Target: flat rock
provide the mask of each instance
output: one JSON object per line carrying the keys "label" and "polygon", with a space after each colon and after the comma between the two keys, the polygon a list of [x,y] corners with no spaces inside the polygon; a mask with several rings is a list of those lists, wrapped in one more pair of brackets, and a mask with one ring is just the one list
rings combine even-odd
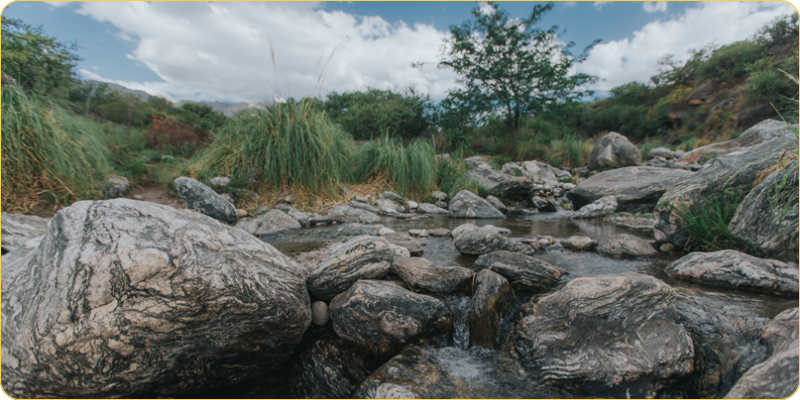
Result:
{"label": "flat rock", "polygon": [[581,181],[576,187],[567,193],[567,197],[572,201],[577,210],[608,195],[614,196],[618,203],[617,211],[627,211],[652,210],[656,205],[659,199],[672,187],[679,182],[692,176],[692,172],[676,169],[639,166],[622,168],[601,172]]}
{"label": "flat rock", "polygon": [[[309,226],[324,225],[341,224],[345,222],[341,217],[335,216],[318,216],[320,217],[309,218]],[[380,222],[379,216],[377,221]],[[360,219],[363,215],[359,217]]]}
{"label": "flat rock", "polygon": [[387,351],[409,342],[411,339],[448,329],[453,320],[449,309],[444,302],[433,297],[408,291],[391,282],[371,280],[358,280],[346,291],[336,296],[330,303],[331,317],[336,334],[343,339],[380,351]]}
{"label": "flat rock", "polygon": [[41,217],[19,214],[1,213],[2,223],[2,250],[3,254],[17,249],[24,248],[27,241],[45,234],[49,220]]}
{"label": "flat rock", "polygon": [[380,211],[376,208],[366,203],[362,203],[354,200],[350,202],[350,206],[357,209],[375,214],[380,214]]}
{"label": "flat rock", "polygon": [[324,301],[328,301],[338,294],[346,290],[359,279],[371,279],[383,277],[389,270],[395,256],[389,242],[382,238],[369,236],[360,236],[350,240],[343,244],[331,249],[331,252],[325,260],[310,269],[307,281],[308,290],[315,297]]}
{"label": "flat rock", "polygon": [[473,287],[473,294],[467,316],[469,327],[469,339],[471,345],[492,349],[498,348],[502,345],[499,333],[501,322],[503,317],[514,301],[514,292],[508,280],[499,274],[485,268],[477,273]]}
{"label": "flat rock", "polygon": [[606,167],[617,168],[631,166],[635,166],[641,163],[641,154],[638,148],[628,141],[626,137],[616,132],[610,132],[597,141],[590,155],[588,167],[593,170]]}
{"label": "flat rock", "polygon": [[465,287],[471,282],[475,273],[470,269],[458,266],[439,266],[426,259],[414,257],[408,258],[396,257],[392,266],[390,272],[397,275],[414,289],[423,289],[431,292],[442,293],[448,293],[453,292]]}
{"label": "flat rock", "polygon": [[194,179],[186,177],[180,177],[175,179],[174,184],[177,191],[180,196],[185,202],[187,207],[207,215],[218,220],[230,223],[235,222],[238,218],[236,210],[232,203],[226,200],[207,186],[200,182]]}
{"label": "flat rock", "polygon": [[230,227],[199,213],[141,201],[119,199],[105,201],[81,201],[59,211],[52,219],[40,246],[22,258],[3,263],[2,385],[7,394],[20,398],[142,398],[189,395],[259,377],[285,363],[312,320],[303,269],[273,247],[239,229]]}
{"label": "flat rock", "polygon": [[585,236],[573,236],[560,240],[559,242],[564,248],[572,250],[576,250],[589,251],[593,249],[596,243],[589,237]]}
{"label": "flat rock", "polygon": [[480,256],[475,262],[475,268],[489,269],[501,275],[509,280],[514,288],[540,292],[547,291],[558,283],[562,275],[567,274],[564,270],[539,259],[523,254],[500,250]]}
{"label": "flat rock", "polygon": [[494,218],[505,219],[504,215],[485,200],[473,193],[466,190],[462,190],[452,198],[449,204],[449,209],[448,216],[452,218]]}
{"label": "flat rock", "polygon": [[563,289],[522,307],[519,321],[511,339],[514,343],[512,352],[535,378],[545,381],[560,381],[571,387],[578,387],[590,395],[620,398],[653,398],[663,389],[688,376],[693,372],[694,344],[691,336],[681,322],[673,303],[674,291],[670,286],[653,277],[637,274],[618,276],[583,277],[572,280]]}
{"label": "flat rock", "polygon": [[769,259],[762,259],[733,250],[722,250],[708,253],[702,252],[693,252],[677,260],[668,268],[668,272],[676,277],[715,286],[731,287],[756,291],[772,294],[793,295],[798,295],[798,265]]}
{"label": "flat rock", "polygon": [[431,214],[446,214],[449,212],[448,211],[435,205],[427,203],[422,203],[418,205],[418,211],[422,213]]}
{"label": "flat rock", "polygon": [[438,228],[434,229],[428,230],[429,235],[433,237],[447,237],[451,235],[451,231],[445,228]]}
{"label": "flat rock", "polygon": [[570,214],[570,218],[575,219],[595,218],[607,216],[613,214],[617,208],[617,199],[613,196],[609,195],[601,198],[592,203],[582,207],[577,212]]}
{"label": "flat rock", "polygon": [[632,257],[649,256],[654,256],[658,252],[645,240],[638,237],[626,234],[618,234],[613,236],[600,238],[597,242],[596,248],[599,253],[612,256],[628,256]]}
{"label": "flat rock", "polygon": [[389,243],[406,248],[409,252],[411,256],[421,256],[424,251],[420,242],[414,238],[410,236],[405,234],[392,232],[382,235]]}
{"label": "flat rock", "polygon": [[468,230],[459,234],[454,240],[454,244],[457,250],[463,254],[474,255],[481,255],[501,250],[516,251],[523,251],[523,245],[509,241],[496,231],[482,227]]}
{"label": "flat rock", "polygon": [[258,218],[262,221],[256,233],[259,237],[261,235],[274,234],[295,229],[299,229],[303,226],[294,218],[293,218],[283,211],[277,209],[273,209],[263,216]]}

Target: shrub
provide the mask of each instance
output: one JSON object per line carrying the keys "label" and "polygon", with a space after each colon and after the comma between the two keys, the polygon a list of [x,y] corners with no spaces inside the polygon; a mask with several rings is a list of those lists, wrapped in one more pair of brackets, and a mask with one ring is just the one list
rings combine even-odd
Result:
{"label": "shrub", "polygon": [[648,140],[639,147],[643,160],[647,160],[649,158],[649,154],[652,149],[660,147],[666,147],[660,140]]}
{"label": "shrub", "polygon": [[697,69],[697,79],[702,80],[717,77],[725,81],[744,75],[747,71],[746,66],[766,56],[767,52],[764,47],[751,41],[741,41],[729,45],[723,46],[715,50],[706,62],[699,65]]}
{"label": "shrub", "polygon": [[439,190],[450,195],[454,195],[462,190],[467,190],[475,193],[479,192],[480,188],[479,184],[467,175],[468,165],[461,159],[446,160],[439,161],[436,167],[436,185]]}
{"label": "shrub", "polygon": [[498,155],[496,156],[495,156],[490,164],[492,167],[498,170],[501,170],[503,166],[507,163],[509,163],[513,161],[510,157],[502,155]]}
{"label": "shrub", "polygon": [[99,124],[71,114],[46,99],[28,95],[15,85],[6,85],[2,90],[2,211],[26,212],[46,201],[63,204],[78,200],[96,198],[100,195],[99,184],[111,171],[110,152],[102,140]]}
{"label": "shrub", "polygon": [[586,164],[591,154],[592,145],[573,134],[565,134],[563,139],[553,142],[552,155],[550,159],[550,163],[556,166],[561,166],[580,167]]}
{"label": "shrub", "polygon": [[435,154],[427,140],[414,140],[408,147],[404,147],[395,140],[383,138],[379,140],[367,142],[353,155],[354,175],[355,180],[360,182],[377,175],[381,175],[388,179],[394,190],[403,195],[415,192],[420,195],[426,195],[432,191],[435,185],[435,172],[436,167],[434,158]]}

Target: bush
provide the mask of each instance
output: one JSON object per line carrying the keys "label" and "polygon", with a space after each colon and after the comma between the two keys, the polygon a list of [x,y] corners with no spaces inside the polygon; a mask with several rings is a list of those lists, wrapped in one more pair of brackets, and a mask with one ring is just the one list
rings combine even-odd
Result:
{"label": "bush", "polygon": [[352,159],[354,167],[354,177],[356,181],[363,181],[380,174],[389,181],[395,191],[403,195],[414,193],[424,196],[431,192],[435,185],[435,171],[436,167],[434,158],[435,154],[427,140],[415,140],[406,148],[393,139],[382,139],[365,143],[354,155]]}
{"label": "bush", "polygon": [[584,166],[587,162],[591,153],[593,146],[576,135],[572,134],[565,134],[563,139],[553,142],[552,156],[549,162],[555,166],[569,166],[574,168]]}
{"label": "bush", "polygon": [[409,91],[404,95],[386,90],[369,89],[365,92],[349,92],[341,93],[333,92],[329,94],[323,106],[332,119],[340,124],[358,140],[371,140],[388,134],[392,137],[407,139],[416,137],[424,133],[430,124],[426,116],[430,107],[428,97]]}
{"label": "bush", "polygon": [[698,66],[697,71],[697,79],[701,81],[710,78],[717,77],[724,81],[727,81],[742,76],[747,72],[746,66],[766,56],[768,51],[762,46],[750,41],[741,41],[729,45],[723,46],[713,52],[708,60]]}
{"label": "bush", "polygon": [[502,155],[499,155],[495,156],[490,164],[492,167],[498,170],[502,170],[504,164],[512,162],[512,158]]}
{"label": "bush", "polygon": [[649,158],[649,154],[652,149],[660,147],[670,147],[665,145],[659,140],[648,140],[639,147],[643,160],[647,160]]}
{"label": "bush", "polygon": [[351,174],[349,160],[353,150],[352,138],[320,110],[305,101],[294,104],[276,104],[264,109],[258,108],[248,109],[226,123],[208,146],[198,152],[187,172],[194,177],[205,175],[213,176],[234,174],[241,165],[246,165],[261,171],[258,188],[265,187],[277,189],[284,185],[293,186],[305,189],[314,194],[326,194],[336,196],[340,184],[350,180]]}
{"label": "bush", "polygon": [[73,201],[97,198],[100,193],[100,182],[111,173],[110,152],[102,140],[99,124],[71,114],[47,100],[34,95],[30,97],[15,85],[6,85],[2,90],[2,211],[26,212],[46,201],[62,204],[67,204]]}
{"label": "bush", "polygon": [[439,190],[451,196],[456,194],[462,190],[467,190],[477,194],[480,188],[479,184],[468,176],[465,172],[469,169],[467,164],[463,162],[463,159],[446,159],[440,161],[436,167],[436,185]]}

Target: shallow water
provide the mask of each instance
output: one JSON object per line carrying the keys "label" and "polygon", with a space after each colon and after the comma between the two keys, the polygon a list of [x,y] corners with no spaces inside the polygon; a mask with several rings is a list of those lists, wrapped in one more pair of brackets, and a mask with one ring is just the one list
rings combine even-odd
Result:
{"label": "shallow water", "polygon": [[[606,257],[595,252],[572,252],[555,245],[550,250],[534,256],[562,268],[568,272],[552,291],[556,291],[575,278],[636,272],[653,276],[675,287],[680,299],[688,299],[688,313],[695,315],[709,315],[708,319],[734,321],[734,325],[745,331],[746,340],[755,341],[757,332],[763,325],[780,312],[798,305],[797,298],[787,298],[713,287],[690,283],[672,278],[663,271],[679,254],[660,254],[656,257],[635,259],[618,259]],[[455,317],[454,329],[451,335],[433,338],[440,364],[451,375],[480,382],[493,390],[480,397],[536,397],[525,382],[519,382],[513,367],[505,376],[497,361],[508,357],[501,351],[470,347],[466,315],[471,300],[468,295],[461,294],[444,297]],[[473,223],[479,226],[492,225],[511,230],[511,237],[530,237],[538,235],[548,235],[554,237],[587,236],[593,239],[624,233],[652,240],[652,229],[631,228],[600,220],[571,220],[566,211],[548,214],[511,214],[508,219],[466,220],[438,216],[423,220],[400,220],[384,217],[382,224],[402,234],[411,229],[428,229],[445,228],[451,230],[464,223]],[[317,249],[371,231],[370,225],[354,231],[345,224],[304,229],[291,233],[261,238],[289,256]],[[454,247],[452,238],[429,238],[419,239],[424,245],[423,257],[441,265],[458,265],[473,269],[476,257],[462,256]],[[224,397],[289,397],[292,393],[280,383],[288,379],[261,379],[218,390],[213,393],[224,393]],[[530,300],[532,293],[517,292],[517,303],[506,317],[502,333],[509,331],[521,305]]]}

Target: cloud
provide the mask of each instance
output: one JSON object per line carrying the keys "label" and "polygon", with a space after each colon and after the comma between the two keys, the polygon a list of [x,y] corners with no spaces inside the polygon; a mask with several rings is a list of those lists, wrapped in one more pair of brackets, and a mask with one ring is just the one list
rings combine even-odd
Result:
{"label": "cloud", "polygon": [[593,7],[597,10],[600,10],[603,6],[609,3],[611,3],[611,1],[596,1],[593,3]]}
{"label": "cloud", "polygon": [[[254,102],[273,98],[278,95],[297,98],[337,91],[361,90],[367,87],[398,90],[409,87],[428,93],[435,99],[445,98],[447,89],[454,86],[455,73],[433,67],[411,68],[411,62],[437,62],[445,33],[425,24],[408,25],[402,22],[391,24],[377,16],[356,16],[339,11],[324,11],[318,3],[292,2],[79,2],[76,12],[118,27],[117,37],[133,39],[135,46],[128,57],[152,70],[163,82],[113,82],[172,99],[245,101]],[[81,70],[86,78],[110,81],[90,71]]]}
{"label": "cloud", "polygon": [[573,7],[578,3],[575,1],[566,1],[561,3],[565,8],[569,8]]}
{"label": "cloud", "polygon": [[705,2],[694,8],[688,8],[683,13],[668,20],[657,20],[634,32],[631,37],[596,45],[584,63],[578,66],[577,70],[605,79],[593,86],[594,90],[605,91],[630,81],[648,82],[650,77],[656,74],[658,60],[667,54],[674,54],[678,60],[684,61],[688,59],[687,50],[692,49],[700,49],[712,43],[720,46],[749,38],[761,27],[781,15],[796,12],[790,4],[776,2]]}
{"label": "cloud", "polygon": [[667,12],[667,5],[668,5],[666,1],[646,1],[642,3],[644,11],[648,13],[663,12]]}

